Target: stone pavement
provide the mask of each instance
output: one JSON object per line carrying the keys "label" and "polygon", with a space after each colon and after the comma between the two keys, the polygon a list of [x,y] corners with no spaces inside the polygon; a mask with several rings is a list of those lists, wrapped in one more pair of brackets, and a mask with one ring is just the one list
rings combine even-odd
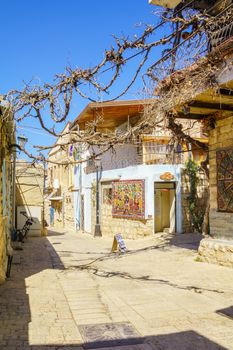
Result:
{"label": "stone pavement", "polygon": [[195,249],[200,237],[193,235],[171,237],[158,234],[152,238],[125,242],[129,251],[123,255],[110,253],[112,242],[111,238],[97,238],[81,233],[51,231],[47,238],[30,238],[24,245],[24,250],[16,253],[15,263],[12,268],[11,276],[5,284],[0,286],[0,350],[7,350],[55,350],[83,349],[148,350],[184,350],[233,349],[233,269],[195,261],[196,253]]}

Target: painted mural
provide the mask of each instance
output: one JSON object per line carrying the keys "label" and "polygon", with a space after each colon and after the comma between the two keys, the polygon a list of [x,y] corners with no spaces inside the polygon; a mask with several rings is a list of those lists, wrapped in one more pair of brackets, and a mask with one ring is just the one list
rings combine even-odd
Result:
{"label": "painted mural", "polygon": [[113,188],[112,211],[112,216],[118,218],[141,219],[142,221],[145,217],[145,180],[127,180],[123,181],[113,181]]}
{"label": "painted mural", "polygon": [[216,152],[217,168],[217,194],[218,210],[225,212],[233,212],[233,149],[223,149]]}

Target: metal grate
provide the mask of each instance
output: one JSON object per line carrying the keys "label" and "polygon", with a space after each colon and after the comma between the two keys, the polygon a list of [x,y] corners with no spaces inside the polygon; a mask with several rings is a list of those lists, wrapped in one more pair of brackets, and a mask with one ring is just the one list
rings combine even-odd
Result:
{"label": "metal grate", "polygon": [[134,328],[130,323],[109,323],[105,324],[98,324],[78,326],[84,340],[84,348],[89,349],[96,349],[98,348],[109,347],[127,345],[131,345],[142,344],[142,340],[137,332]]}

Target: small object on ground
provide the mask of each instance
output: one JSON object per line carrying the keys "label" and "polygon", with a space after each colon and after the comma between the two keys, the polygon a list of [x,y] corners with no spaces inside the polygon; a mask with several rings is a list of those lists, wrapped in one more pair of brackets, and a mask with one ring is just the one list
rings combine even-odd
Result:
{"label": "small object on ground", "polygon": [[120,233],[115,235],[114,234],[114,238],[112,246],[111,252],[119,251],[121,253],[125,253],[127,250],[126,246],[121,234]]}

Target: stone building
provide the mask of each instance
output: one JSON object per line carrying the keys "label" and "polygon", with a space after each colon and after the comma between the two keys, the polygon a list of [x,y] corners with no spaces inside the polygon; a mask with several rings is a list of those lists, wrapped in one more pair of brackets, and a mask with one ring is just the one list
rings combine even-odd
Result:
{"label": "stone building", "polygon": [[[187,198],[189,185],[184,173],[184,165],[187,159],[192,159],[201,162],[205,157],[202,151],[192,149],[186,150],[186,145],[179,145],[176,155],[172,157],[169,146],[170,134],[163,130],[156,130],[150,135],[143,135],[140,139],[130,140],[122,145],[115,146],[113,151],[107,151],[99,157],[101,164],[97,167],[92,157],[101,151],[95,146],[86,150],[83,146],[83,157],[88,160],[83,164],[81,172],[76,173],[75,179],[77,192],[80,197],[78,210],[82,228],[84,231],[95,234],[97,218],[98,215],[102,235],[111,236],[120,232],[124,237],[133,238],[148,236],[160,231],[175,232],[189,232],[193,230],[188,211]],[[119,135],[138,120],[144,108],[150,104],[151,100],[133,100],[131,101],[118,101],[110,103],[91,103],[85,108],[71,125],[71,130],[79,129],[84,131],[86,123],[90,123],[101,115],[101,122],[97,127],[97,131],[115,132]],[[200,122],[196,129],[191,127],[190,131],[196,139],[201,139],[206,142],[206,138],[202,136]],[[201,175],[203,179],[198,194],[200,200],[206,198],[206,179]],[[187,126],[190,122],[184,119],[180,122]],[[98,209],[95,205],[99,200]],[[98,177],[98,190],[97,187],[97,175]],[[95,193],[98,192],[98,199]]]}
{"label": "stone building", "polygon": [[[202,240],[199,249],[200,258],[204,261],[211,262],[233,267],[233,139],[232,135],[233,119],[233,99],[231,96],[232,113],[220,113],[218,117],[215,116],[215,126],[209,131],[210,162],[209,160],[210,176],[210,234],[212,238],[206,238]],[[229,81],[225,86],[228,90],[231,84],[233,88],[233,79],[230,85]],[[231,71],[232,79],[233,77],[233,71]]]}
{"label": "stone building", "polygon": [[68,133],[70,124],[69,122],[63,130],[64,136],[57,139],[57,141],[51,149],[48,155],[48,163],[46,184],[45,203],[45,217],[48,224],[56,228],[61,228],[65,227],[71,229],[75,229],[74,208],[74,198],[73,194],[74,188],[74,164],[64,164],[71,160],[72,160],[72,146],[67,144],[69,137]]}
{"label": "stone building", "polygon": [[[205,153],[193,149],[186,150],[187,145],[179,145],[176,154],[171,155],[169,143],[171,135],[163,130],[157,130],[151,135],[145,135],[135,140],[130,140],[122,145],[116,145],[113,151],[104,152],[101,156],[101,166],[98,170],[99,216],[102,234],[112,236],[124,229],[124,235],[133,238],[146,236],[165,230],[171,232],[188,232],[193,231],[192,223],[188,211],[187,193],[189,186],[184,171],[184,165],[188,158],[200,163],[205,157]],[[101,115],[101,121],[97,131],[114,132],[119,135],[138,120],[145,107],[150,104],[151,100],[118,101],[111,103],[90,103],[79,115],[72,124],[68,124],[63,132],[64,136],[60,137],[49,152],[45,200],[45,215],[47,222],[53,227],[80,230],[94,234],[96,226],[96,197],[97,187],[96,177],[97,173],[93,155],[99,152],[98,147],[88,147],[84,144],[69,144],[69,131],[84,130],[86,123],[92,122],[95,117]],[[117,204],[117,193],[120,185],[124,186],[128,192],[128,213],[124,213],[115,207],[124,203]],[[199,187],[198,196],[202,202],[206,196],[206,183],[204,179]],[[190,127],[190,131],[196,138],[208,142],[201,134],[201,124],[195,129]],[[188,127],[191,121],[183,119],[182,124]],[[84,162],[73,164],[82,158]]]}
{"label": "stone building", "polygon": [[[198,60],[195,65],[189,67],[182,71],[182,76],[186,77],[190,80],[190,75],[191,69],[196,81],[198,80],[198,70],[202,74],[207,72],[209,66],[211,69],[210,75],[206,74],[205,84],[197,88],[195,81],[189,86],[193,89],[190,94],[193,97],[189,100],[185,101],[185,106],[188,111],[185,116],[190,117],[195,113],[199,120],[202,119],[209,137],[209,171],[210,193],[209,227],[210,237],[202,239],[199,249],[199,258],[204,261],[210,262],[233,267],[233,140],[232,136],[233,116],[233,95],[232,91],[233,87],[233,36],[232,23],[233,5],[231,0],[223,1],[218,0],[210,2],[204,0],[194,3],[200,11],[204,10],[212,16],[215,20],[211,30],[207,34],[210,39],[211,46],[209,46],[205,57]],[[176,6],[181,2],[176,0],[170,1],[151,0],[150,2],[157,5],[172,7]],[[178,77],[179,90],[182,95],[183,92],[184,80],[179,83]],[[182,110],[182,106],[177,106],[177,110]]]}
{"label": "stone building", "polygon": [[15,152],[15,130],[13,118],[6,107],[0,103],[0,284],[4,281],[6,277],[8,258],[11,253],[10,240],[11,235],[11,231],[14,225],[14,213],[13,209],[14,205],[14,195],[13,191],[14,187],[13,183],[14,171],[13,171]]}

